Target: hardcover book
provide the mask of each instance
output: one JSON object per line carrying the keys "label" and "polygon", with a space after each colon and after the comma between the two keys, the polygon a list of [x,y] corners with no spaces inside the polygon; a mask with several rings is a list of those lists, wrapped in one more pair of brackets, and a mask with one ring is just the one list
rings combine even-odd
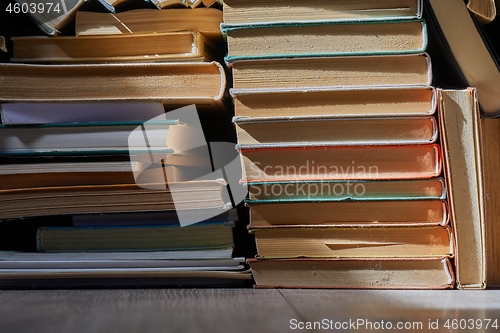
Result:
{"label": "hardcover book", "polygon": [[360,21],[421,18],[422,13],[422,2],[419,0],[377,0],[373,1],[357,0],[344,1],[314,0],[305,1],[299,0],[275,0],[271,2],[266,0],[225,0],[223,8],[224,16],[224,23],[234,25],[247,25],[275,23],[294,23],[301,22],[332,21]]}
{"label": "hardcover book", "polygon": [[420,53],[425,51],[427,43],[427,36],[425,22],[420,20],[406,20],[404,21],[390,21],[384,22],[378,21],[362,23],[356,22],[352,24],[346,23],[306,23],[290,25],[276,25],[222,26],[223,31],[227,37],[228,50],[227,61],[232,62],[239,60],[270,58],[297,57],[330,56],[358,55],[393,54]]}

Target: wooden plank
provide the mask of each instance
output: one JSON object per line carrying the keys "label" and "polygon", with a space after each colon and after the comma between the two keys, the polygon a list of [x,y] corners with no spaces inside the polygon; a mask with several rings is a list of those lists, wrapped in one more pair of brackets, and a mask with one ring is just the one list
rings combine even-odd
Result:
{"label": "wooden plank", "polygon": [[40,333],[49,332],[103,332],[107,333],[118,332],[192,332],[217,333],[226,332],[230,333],[259,332],[283,332],[288,331],[287,321],[296,315],[277,290],[229,289],[153,289],[147,290],[131,289],[129,290],[84,290],[6,291],[0,294],[0,332],[34,332]]}

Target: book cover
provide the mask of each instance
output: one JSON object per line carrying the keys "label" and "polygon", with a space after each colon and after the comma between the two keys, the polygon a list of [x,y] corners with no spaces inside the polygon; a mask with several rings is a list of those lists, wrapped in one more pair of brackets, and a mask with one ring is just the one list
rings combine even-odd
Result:
{"label": "book cover", "polygon": [[427,34],[424,20],[405,20],[403,21],[379,21],[356,23],[341,22],[337,23],[327,22],[304,23],[291,25],[283,24],[271,24],[235,26],[228,26],[222,25],[222,29],[227,38],[228,50],[226,61],[230,63],[240,60],[280,58],[289,57],[338,56],[422,53],[426,50],[427,42]]}

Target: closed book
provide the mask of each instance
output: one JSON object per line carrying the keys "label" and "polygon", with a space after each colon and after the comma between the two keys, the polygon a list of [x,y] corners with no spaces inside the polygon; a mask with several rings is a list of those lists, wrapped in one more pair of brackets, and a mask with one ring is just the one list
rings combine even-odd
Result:
{"label": "closed book", "polygon": [[[443,78],[456,76],[457,80],[450,86],[465,88],[469,86],[476,88],[478,100],[482,111],[491,116],[500,114],[500,82],[499,59],[497,54],[485,36],[481,28],[462,0],[426,0],[429,25],[433,29],[429,29],[441,45],[441,49],[436,49],[436,59],[443,57],[438,69],[442,71]],[[462,78],[462,82],[457,81]]]}
{"label": "closed book", "polygon": [[205,63],[137,63],[107,64],[43,65],[35,65],[6,63],[0,64],[0,102],[51,102],[58,101],[62,102],[139,100],[160,101],[166,104],[200,104],[221,105],[221,99],[225,92],[226,83],[224,70],[221,65],[215,62]]}
{"label": "closed book", "polygon": [[449,220],[448,207],[446,201],[435,199],[413,201],[409,200],[359,201],[301,201],[257,202],[247,201],[250,208],[250,222],[249,229],[295,228],[299,226],[312,228],[329,227],[345,227],[349,226],[358,228],[371,227],[388,227],[393,226],[400,227],[421,226],[446,226]]}
{"label": "closed book", "polygon": [[133,62],[137,61],[144,62],[169,61],[210,61],[218,58],[216,44],[199,32],[170,32],[168,33],[128,34],[85,36],[78,37],[72,36],[58,36],[50,37],[44,36],[18,37],[12,38],[13,46],[13,56],[10,62],[25,63],[89,63],[112,62]]}
{"label": "closed book", "polygon": [[249,229],[255,235],[258,258],[297,258],[301,257],[322,258],[376,258],[383,257],[392,258],[415,257],[436,257],[453,256],[454,252],[453,245],[453,238],[449,227],[438,226],[432,227],[382,228],[378,227],[362,228],[310,227]]}
{"label": "closed book", "polygon": [[289,23],[323,21],[329,20],[334,21],[359,21],[420,18],[422,14],[422,2],[419,0],[377,0],[368,2],[364,0],[337,1],[323,0],[311,0],[307,1],[299,0],[275,0],[271,2],[267,0],[225,0],[223,8],[225,24],[242,25],[265,23]]}
{"label": "closed book", "polygon": [[103,102],[43,103],[4,103],[0,104],[0,112],[2,119],[2,124],[7,125],[29,125],[59,123],[92,122],[116,122],[147,121],[164,114],[165,110],[161,102],[141,102],[123,101],[121,102]]}
{"label": "closed book", "polygon": [[287,180],[354,180],[423,179],[437,177],[441,172],[441,153],[440,148],[437,144],[423,145],[381,146],[331,146],[318,144],[314,146],[281,147],[277,145],[270,147],[260,147],[241,149],[242,161],[246,174],[246,181],[253,182]]}
{"label": "closed book", "polygon": [[352,180],[327,180],[305,181],[287,181],[257,182],[243,183],[248,187],[249,196],[248,203],[268,203],[291,202],[352,201],[395,200],[446,199],[446,189],[444,180],[441,178],[430,178],[432,179],[372,181]]}
{"label": "closed book", "polygon": [[75,23],[76,36],[91,35],[97,35],[151,33],[179,32],[180,31],[198,31],[214,41],[218,42],[222,42],[222,34],[220,28],[222,21],[222,11],[214,8],[198,8],[188,11],[184,9],[172,8],[168,10],[160,11],[153,9],[138,9],[114,13],[104,13],[84,11],[77,12]]}
{"label": "closed book", "polygon": [[239,148],[244,149],[259,146],[274,145],[278,143],[283,146],[311,145],[312,146],[320,144],[344,146],[369,145],[424,144],[434,143],[437,139],[438,130],[437,123],[434,117],[421,117],[347,118],[326,118],[305,117],[298,119],[269,118],[265,119],[247,118],[234,118]]}
{"label": "closed book", "polygon": [[431,87],[395,87],[375,88],[371,87],[303,88],[293,88],[286,89],[230,89],[235,107],[235,116],[239,118],[253,117],[260,118],[284,118],[282,119],[309,117],[325,118],[332,117],[361,117],[384,116],[427,116],[434,113],[436,106],[435,90]]}
{"label": "closed book", "polygon": [[[5,12],[16,13],[22,12],[28,14],[30,18],[34,21],[38,28],[49,35],[56,35],[60,33],[60,30],[70,23],[74,18],[77,11],[86,1],[84,0],[67,0],[63,2],[49,2],[45,3],[40,1],[34,2],[23,0],[17,0],[19,7],[15,8],[14,2],[12,2],[8,5]],[[33,3],[43,5],[35,7],[35,10],[31,9]],[[26,13],[24,8],[28,9]]]}
{"label": "closed book", "polygon": [[101,227],[97,228],[87,227],[42,227],[37,230],[37,251],[42,252],[60,252],[129,251],[146,251],[214,249],[226,248],[233,245],[232,228],[230,224],[218,223],[204,223],[185,227],[175,226],[164,226],[110,227]]}
{"label": "closed book", "polygon": [[277,59],[244,60],[232,62],[234,89],[282,89],[287,90],[293,88],[310,89],[340,87],[351,87],[368,86],[372,87],[430,86],[432,75],[430,59],[426,54],[414,54],[410,55],[331,57]]}
{"label": "closed book", "polygon": [[[65,152],[87,153],[98,152],[118,152],[125,153],[134,148],[129,145],[135,141],[129,139],[137,127],[143,125],[143,121],[135,121],[131,122],[97,122],[83,123],[49,124],[30,126],[0,126],[0,154],[4,155],[15,154],[29,154]],[[171,126],[179,126],[178,122],[173,120],[148,121],[148,140],[151,149],[162,149],[167,153],[175,150],[166,146]]]}
{"label": "closed book", "polygon": [[454,271],[448,258],[444,257],[436,258],[409,258],[399,259],[377,258],[342,259],[318,259],[302,258],[298,259],[248,260],[257,288],[334,288],[357,289],[450,289],[454,287]]}
{"label": "closed book", "polygon": [[227,61],[232,62],[245,59],[251,59],[295,57],[331,56],[382,54],[400,54],[425,52],[427,42],[427,36],[425,22],[420,20],[405,20],[403,21],[390,21],[384,22],[378,21],[362,23],[358,22],[353,24],[345,23],[306,23],[290,25],[285,24],[236,26],[221,26],[227,37],[228,49]]}
{"label": "closed book", "polygon": [[479,110],[476,92],[473,88],[464,90],[439,90],[440,102],[439,106],[444,157],[445,174],[448,186],[451,219],[454,225],[456,244],[456,265],[457,285],[458,289],[484,289],[486,285],[485,222],[485,213],[483,185],[483,180],[480,125],[479,120]]}

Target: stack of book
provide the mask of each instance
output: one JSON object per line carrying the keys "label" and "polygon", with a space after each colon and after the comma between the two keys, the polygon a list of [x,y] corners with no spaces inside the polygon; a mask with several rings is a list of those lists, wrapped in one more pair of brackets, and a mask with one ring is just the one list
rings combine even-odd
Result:
{"label": "stack of book", "polygon": [[234,87],[231,91],[235,105],[235,122],[246,178],[242,180],[249,187],[250,231],[255,235],[258,255],[250,264],[258,287],[365,288],[452,288],[456,282],[450,260],[454,255],[454,238],[450,224],[445,182],[442,177],[442,150],[438,143],[439,123],[436,118],[437,92],[431,85],[431,68],[429,56],[425,53],[427,42],[426,23],[421,19],[422,2],[417,0],[389,1],[274,1],[261,7],[263,1],[225,0],[223,30],[228,40],[227,61],[233,68]]}
{"label": "stack of book", "polygon": [[[238,217],[231,204],[226,178],[216,176],[207,143],[213,137],[220,139],[220,125],[213,128],[203,123],[203,118],[226,119],[230,128],[229,115],[222,102],[226,91],[225,71],[218,56],[226,50],[219,27],[223,12],[215,8],[142,9],[119,13],[76,12],[76,36],[16,36],[11,38],[13,47],[10,63],[0,63],[0,94],[2,122],[0,136],[1,219],[11,224],[29,223],[28,217],[45,217],[36,230],[36,253],[0,253],[0,281],[1,285],[73,284],[134,284],[143,282],[165,284],[198,284],[248,280],[250,276],[244,272],[243,258],[231,258],[234,245],[232,226]],[[69,217],[62,225],[50,222],[58,216]],[[170,110],[195,103],[199,108],[187,107],[165,113]]]}

